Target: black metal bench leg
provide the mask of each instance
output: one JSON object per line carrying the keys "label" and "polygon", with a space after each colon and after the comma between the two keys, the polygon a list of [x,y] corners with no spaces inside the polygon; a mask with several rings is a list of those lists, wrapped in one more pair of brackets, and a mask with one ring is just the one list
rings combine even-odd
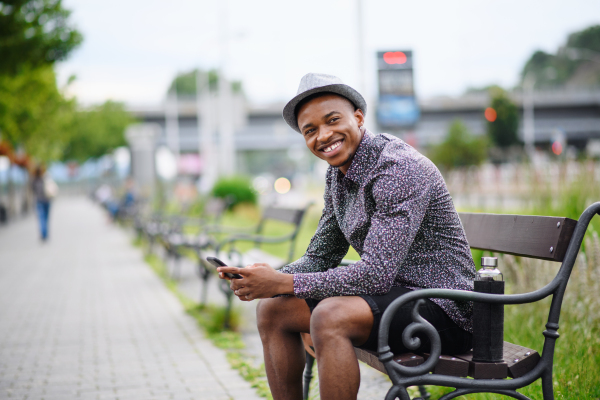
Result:
{"label": "black metal bench leg", "polygon": [[206,270],[203,271],[202,282],[202,291],[201,295],[200,304],[205,307],[207,301],[208,281],[210,275],[210,271]]}
{"label": "black metal bench leg", "polygon": [[203,263],[202,259],[202,255],[198,254],[198,267],[197,271],[198,275],[202,281],[201,286],[200,292],[199,301],[200,306],[204,307],[207,301],[208,281],[211,274],[211,270],[207,268]]}
{"label": "black metal bench leg", "polygon": [[315,359],[306,351],[306,362],[305,369],[303,375],[303,399],[308,400],[309,394],[310,384],[312,380],[313,376],[312,371]]}
{"label": "black metal bench leg", "polygon": [[173,279],[177,281],[180,280],[181,272],[181,266],[180,261],[181,263],[181,258],[178,252],[174,252],[173,255]]}
{"label": "black metal bench leg", "polygon": [[424,400],[428,400],[431,396],[431,394],[427,391],[426,387],[421,385],[422,386],[418,386],[421,398]]}
{"label": "black metal bench leg", "polygon": [[221,291],[226,295],[227,302],[224,319],[224,328],[229,330],[230,326],[230,321],[232,305],[233,291],[230,289],[229,282],[225,280],[220,280],[220,287]]}
{"label": "black metal bench leg", "polygon": [[153,251],[153,246],[154,242],[152,237],[150,236],[149,235],[146,251],[146,256],[149,256]]}
{"label": "black metal bench leg", "polygon": [[406,388],[394,385],[390,389],[386,395],[385,400],[394,400],[398,399],[403,400],[410,400],[410,396],[409,396],[407,391]]}
{"label": "black metal bench leg", "polygon": [[230,323],[231,315],[232,304],[233,290],[232,292],[230,288],[229,290],[226,294],[227,302],[224,319],[224,328],[226,329],[230,329],[231,327]]}
{"label": "black metal bench leg", "polygon": [[543,399],[546,400],[554,400],[553,387],[552,368],[548,368],[542,376],[542,385]]}

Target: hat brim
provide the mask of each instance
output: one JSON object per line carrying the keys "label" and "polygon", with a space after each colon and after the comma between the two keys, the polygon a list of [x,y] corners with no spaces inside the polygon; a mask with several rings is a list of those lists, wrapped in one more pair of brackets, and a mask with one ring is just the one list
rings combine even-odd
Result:
{"label": "hat brim", "polygon": [[310,96],[317,93],[324,93],[328,92],[337,94],[347,99],[357,107],[357,108],[362,110],[365,116],[367,111],[367,106],[366,102],[360,93],[348,85],[342,84],[332,84],[311,89],[301,93],[296,96],[287,103],[283,110],[283,117],[286,122],[291,128],[300,133],[301,133],[297,120],[295,112],[297,106],[301,101]]}

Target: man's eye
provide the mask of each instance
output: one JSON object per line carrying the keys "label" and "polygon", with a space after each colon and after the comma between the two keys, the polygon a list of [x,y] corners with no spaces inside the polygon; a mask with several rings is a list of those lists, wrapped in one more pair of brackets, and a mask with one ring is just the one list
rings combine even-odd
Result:
{"label": "man's eye", "polygon": [[330,119],[329,122],[329,123],[333,123],[337,121],[338,119],[339,121],[339,117],[334,117]]}
{"label": "man's eye", "polygon": [[310,130],[307,130],[304,132],[304,136],[311,136],[315,131],[315,129],[308,129]]}

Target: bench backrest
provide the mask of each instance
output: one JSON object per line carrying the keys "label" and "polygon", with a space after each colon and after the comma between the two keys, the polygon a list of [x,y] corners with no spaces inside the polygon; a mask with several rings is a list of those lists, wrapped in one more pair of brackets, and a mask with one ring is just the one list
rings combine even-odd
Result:
{"label": "bench backrest", "polygon": [[[287,208],[271,206],[267,207],[263,212],[262,217],[257,227],[256,233],[261,234],[265,224],[269,220],[281,221],[293,225],[293,229],[289,235],[290,245],[288,262],[292,261],[295,245],[297,235],[299,231],[302,220],[307,210],[312,203],[309,203],[306,207],[301,209],[293,208]],[[258,247],[261,243],[256,241],[255,245]]]}
{"label": "bench backrest", "polygon": [[212,223],[217,224],[221,221],[220,220],[230,203],[228,200],[220,198],[214,197],[210,197],[204,206],[202,213],[201,224],[205,224],[207,219],[212,221]]}
{"label": "bench backrest", "polygon": [[515,215],[472,213],[458,213],[466,233],[469,244],[471,248],[553,261],[562,262],[576,225],[577,221],[569,218],[559,217]]}

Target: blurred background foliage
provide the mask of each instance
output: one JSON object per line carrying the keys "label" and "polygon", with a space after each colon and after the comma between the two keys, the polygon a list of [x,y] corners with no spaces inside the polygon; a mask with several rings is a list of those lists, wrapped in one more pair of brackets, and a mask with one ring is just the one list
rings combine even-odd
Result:
{"label": "blurred background foliage", "polygon": [[523,78],[530,73],[534,75],[537,88],[550,88],[558,86],[565,86],[600,85],[600,25],[595,25],[569,35],[564,47],[562,45],[554,55],[540,50],[536,51],[526,63],[521,74]]}
{"label": "blurred background foliage", "polygon": [[487,132],[492,144],[500,148],[505,149],[515,145],[519,144],[518,132],[519,118],[519,113],[517,107],[504,90],[498,87],[492,87],[490,90],[491,102],[490,106],[495,112],[495,118],[492,120],[488,119],[487,124]]}
{"label": "blurred background foliage", "polygon": [[476,166],[481,165],[487,157],[487,151],[488,141],[486,137],[475,136],[470,132],[462,121],[457,118],[450,127],[448,134],[443,142],[433,147],[428,154],[429,158],[442,170],[447,170],[459,167]]}
{"label": "blurred background foliage", "polygon": [[0,2],[0,143],[24,154],[35,163],[47,163],[58,160],[83,162],[90,158],[98,157],[124,144],[124,130],[133,120],[126,112],[122,104],[109,101],[102,105],[82,111],[75,98],[69,98],[64,95],[65,88],[57,87],[54,63],[68,57],[82,42],[82,36],[69,22],[70,11],[64,8],[61,0],[18,0]]}
{"label": "blurred background foliage", "polygon": [[212,195],[215,197],[222,198],[228,201],[229,208],[232,209],[239,204],[246,203],[253,205],[257,204],[257,194],[253,187],[249,178],[242,176],[234,176],[232,177],[224,177],[219,179],[215,184],[212,190]]}
{"label": "blurred background foliage", "polygon": [[74,134],[70,136],[65,146],[62,156],[63,159],[81,162],[85,162],[88,158],[98,158],[118,147],[127,145],[123,134],[125,127],[134,122],[134,118],[127,112],[125,111],[124,104],[111,101],[108,101],[103,104],[93,107],[88,110],[76,112],[73,117],[70,129]]}
{"label": "blurred background foliage", "polygon": [[64,59],[82,42],[82,35],[72,26],[68,22],[68,18],[71,12],[62,7],[62,0],[9,0],[0,3],[0,74],[16,75],[24,70],[29,70],[47,66]]}
{"label": "blurred background foliage", "polygon": [[[215,68],[207,71],[196,69],[191,70],[191,71],[180,73],[174,78],[169,88],[169,92],[171,93],[175,91],[178,96],[192,96],[196,95],[197,89],[197,81],[198,71],[201,74],[208,74],[208,80],[210,91],[215,93],[218,89],[219,77],[219,73]],[[241,81],[231,81],[231,88],[234,93],[242,93],[242,85]]]}

